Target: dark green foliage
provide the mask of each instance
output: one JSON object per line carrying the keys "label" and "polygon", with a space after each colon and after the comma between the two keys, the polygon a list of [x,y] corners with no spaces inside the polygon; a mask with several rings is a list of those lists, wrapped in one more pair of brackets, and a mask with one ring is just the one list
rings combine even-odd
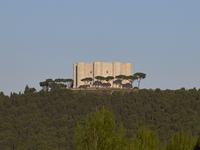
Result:
{"label": "dark green foliage", "polygon": [[[133,137],[141,126],[147,126],[158,136],[159,142],[159,146],[168,145],[174,135],[182,129],[185,131],[190,131],[189,137],[186,138],[197,136],[200,131],[200,90],[193,89],[187,90],[183,89],[175,90],[141,90],[138,92],[125,93],[114,91],[111,95],[104,94],[101,95],[87,92],[84,96],[81,91],[76,93],[72,90],[59,88],[52,89],[48,92],[42,90],[38,92],[28,92],[31,88],[27,87],[24,94],[11,93],[9,97],[4,95],[2,91],[0,94],[0,149],[55,149],[68,150],[76,148],[73,138],[77,123],[82,126],[83,126],[88,114],[95,111],[96,106],[99,109],[104,106],[113,112],[115,118],[116,128],[115,132],[119,133],[122,137],[125,132],[128,139],[127,144]],[[194,145],[197,150],[200,144],[198,140]],[[126,130],[119,130],[121,122]],[[117,143],[126,145],[126,141]],[[115,140],[120,141],[120,138]]]}
{"label": "dark green foliage", "polygon": [[129,145],[129,149],[132,150],[158,150],[158,145],[159,141],[157,136],[156,133],[155,133],[148,128],[147,128],[143,126],[144,127],[141,127],[133,137],[131,140],[130,144]]}
{"label": "dark green foliage", "polygon": [[102,81],[106,79],[102,76],[97,76],[94,78],[98,80],[94,82],[95,86],[97,85],[99,88],[99,85],[102,85]]}
{"label": "dark green foliage", "polygon": [[100,111],[96,109],[95,113],[91,113],[89,117],[87,118],[84,126],[82,126],[78,125],[75,134],[75,141],[78,150],[91,150],[95,149],[100,150],[114,150],[112,149],[119,150],[126,150],[127,146],[126,132],[122,124],[120,125],[118,133],[115,133],[115,127],[116,127],[114,115],[108,110],[104,109],[104,106]]}
{"label": "dark green foliage", "polygon": [[72,88],[73,83],[73,79],[64,79],[64,82],[68,83],[67,84],[68,89]]}
{"label": "dark green foliage", "polygon": [[[66,79],[58,78],[54,80],[50,79],[45,79],[47,80],[39,83],[41,87],[42,87],[44,91],[48,92],[50,87],[52,89],[50,90],[60,89],[64,89],[68,88],[68,89],[72,88],[73,83],[73,79]],[[67,84],[67,85],[65,84],[66,82]]]}
{"label": "dark green foliage", "polygon": [[200,136],[199,136],[195,145],[194,150],[200,150]]}
{"label": "dark green foliage", "polygon": [[80,80],[84,82],[85,86],[86,89],[88,85],[87,84],[93,80],[91,77],[87,77],[83,79]]}
{"label": "dark green foliage", "polygon": [[89,82],[93,80],[91,77],[88,77],[83,79],[80,81],[84,81]]}
{"label": "dark green foliage", "polygon": [[142,79],[146,78],[146,74],[144,73],[138,72],[133,75],[136,76],[138,81],[138,90],[140,85],[141,79]]}
{"label": "dark green foliage", "polygon": [[24,94],[31,93],[33,93],[37,90],[34,88],[29,88],[29,86],[27,84],[25,88]]}
{"label": "dark green foliage", "polygon": [[117,75],[119,76],[115,76],[115,77],[117,80],[112,83],[119,85],[120,89],[122,85],[122,81],[127,77],[124,75]]}
{"label": "dark green foliage", "polygon": [[114,77],[117,79],[121,79],[122,80],[126,78],[126,76],[124,75],[119,75]]}
{"label": "dark green foliage", "polygon": [[[133,82],[138,79],[138,77],[134,75],[129,75],[131,76],[126,76],[125,79],[129,81],[132,86],[132,84]],[[131,87],[130,86],[130,88],[131,88]]]}
{"label": "dark green foliage", "polygon": [[167,146],[167,148],[165,149],[170,150],[193,150],[195,146],[195,145],[197,142],[197,138],[190,136],[188,133],[184,132],[182,129],[173,137],[172,138]]}
{"label": "dark green foliage", "polygon": [[96,76],[95,79],[99,80],[97,81],[102,81],[106,79],[102,76]]}
{"label": "dark green foliage", "polygon": [[94,149],[103,150],[113,149],[115,146],[113,143],[115,139],[115,119],[113,114],[109,111],[103,108],[100,111],[96,109],[96,112],[88,117],[85,123],[84,127],[83,127],[79,125],[77,128],[75,135],[75,139],[77,147],[78,150],[90,150]]}
{"label": "dark green foliage", "polygon": [[109,87],[111,84],[109,82],[111,82],[109,81],[114,79],[114,77],[112,76],[107,76],[105,79],[108,83]]}

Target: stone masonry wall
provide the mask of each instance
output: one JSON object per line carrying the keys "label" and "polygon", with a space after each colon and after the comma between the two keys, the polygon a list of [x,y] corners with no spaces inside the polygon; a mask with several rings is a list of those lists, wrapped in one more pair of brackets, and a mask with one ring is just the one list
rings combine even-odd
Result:
{"label": "stone masonry wall", "polygon": [[[124,63],[118,62],[108,63],[104,63],[100,61],[96,61],[92,63],[78,62],[78,63],[73,65],[73,74],[74,84],[73,88],[77,88],[82,85],[84,85],[84,83],[80,80],[87,77],[89,77],[93,78],[93,81],[90,86],[92,86],[94,81],[96,81],[95,77],[98,76],[104,76],[102,77],[112,76],[114,77],[118,75],[132,75],[132,63]],[[128,81],[123,81],[123,84],[128,83]],[[113,81],[111,81],[111,86],[113,86]]]}

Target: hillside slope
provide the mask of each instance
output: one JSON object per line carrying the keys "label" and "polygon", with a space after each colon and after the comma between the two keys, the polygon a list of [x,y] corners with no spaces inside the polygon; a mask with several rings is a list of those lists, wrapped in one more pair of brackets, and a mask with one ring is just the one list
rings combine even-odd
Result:
{"label": "hillside slope", "polygon": [[77,92],[65,89],[53,90],[55,91],[46,92],[42,91],[34,93],[31,91],[25,94],[20,94],[12,93],[10,97],[6,96],[1,92],[0,95],[0,149],[38,149],[36,148],[45,149],[55,148],[62,149],[75,149],[75,145],[73,140],[75,129],[78,123],[83,125],[87,115],[94,111],[96,107],[100,108],[104,107],[112,111],[115,117],[116,123],[118,128],[120,123],[122,122],[127,132],[127,136],[130,140],[139,128],[144,125],[147,126],[157,134],[161,143],[167,143],[174,134],[182,128],[184,130],[189,130],[192,135],[197,135],[200,131],[200,90],[193,89],[187,90],[182,89],[173,91],[174,90],[168,90],[162,91],[158,89],[154,91],[150,90],[142,90],[138,93],[135,92],[123,93],[119,91],[115,91],[111,94],[106,93],[99,94],[90,92],[83,94],[81,91]]}

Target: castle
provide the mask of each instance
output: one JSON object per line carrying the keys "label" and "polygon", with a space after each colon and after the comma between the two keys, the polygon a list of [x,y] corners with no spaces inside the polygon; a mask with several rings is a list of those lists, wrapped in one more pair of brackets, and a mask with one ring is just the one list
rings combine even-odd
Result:
{"label": "castle", "polygon": [[[87,77],[91,77],[93,80],[94,81],[90,82],[90,87],[94,85],[95,81],[98,81],[94,78],[97,76],[104,76],[102,77],[112,76],[114,77],[118,75],[125,75],[127,76],[132,75],[132,63],[124,63],[118,62],[108,63],[104,63],[100,61],[96,61],[92,63],[78,62],[77,64],[73,64],[73,79],[74,81],[73,88],[78,88],[84,85],[84,82],[81,81],[82,79]],[[115,87],[115,86],[112,81],[111,83],[111,87]],[[128,81],[123,81],[123,83],[128,83]]]}

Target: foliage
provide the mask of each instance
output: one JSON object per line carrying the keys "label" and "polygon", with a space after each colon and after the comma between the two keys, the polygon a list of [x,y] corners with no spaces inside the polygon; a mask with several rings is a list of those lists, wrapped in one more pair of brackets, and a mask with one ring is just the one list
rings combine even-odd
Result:
{"label": "foliage", "polygon": [[28,87],[30,86],[26,85],[24,93],[33,93],[37,90],[34,88],[30,88]]}
{"label": "foliage", "polygon": [[[109,86],[111,86],[110,81],[112,80],[113,80],[113,85],[114,84],[118,85],[117,86],[117,87],[122,88],[132,88],[132,84],[136,79],[138,82],[138,88],[139,90],[140,81],[146,77],[146,74],[142,73],[136,73],[133,75],[128,75],[130,76],[122,75],[118,75],[114,77],[112,76],[102,77],[104,76],[97,76],[94,78],[98,81],[96,81],[92,84],[95,85],[95,88],[97,84],[99,89],[100,84],[101,85],[106,86],[106,88]],[[84,87],[87,87],[87,84],[94,79],[91,79],[93,78],[87,77],[80,80],[83,81],[85,85]],[[128,83],[122,84],[123,82],[123,80],[126,80],[130,82]],[[103,80],[104,82],[104,80],[108,82],[106,83],[102,83]],[[83,86],[84,85],[79,86],[82,88]],[[116,80],[114,80],[112,79],[114,79]]]}
{"label": "foliage", "polygon": [[107,84],[112,85],[108,82],[111,82],[109,81],[114,79],[114,77],[112,76],[108,76],[104,79],[109,83]]}
{"label": "foliage", "polygon": [[193,150],[195,146],[195,145],[197,142],[197,138],[191,136],[187,133],[185,132],[181,129],[176,135],[174,135],[167,146],[167,150]]}
{"label": "foliage", "polygon": [[[127,76],[124,78],[130,82],[130,84],[131,86],[133,82],[138,79],[138,77],[134,75],[129,75],[131,76]],[[131,87],[130,86],[130,88],[131,88]]]}
{"label": "foliage", "polygon": [[146,78],[146,74],[139,72],[135,73],[134,76],[136,76],[138,79],[137,78],[138,82],[138,90],[140,85],[141,79],[142,79]]}
{"label": "foliage", "polygon": [[[51,88],[51,90],[57,89],[60,88],[65,88],[65,90],[68,86],[68,89],[72,88],[73,83],[73,79],[66,79],[58,78],[54,80],[50,79],[46,79],[46,81],[43,81],[39,83],[40,85],[43,89],[43,90],[48,91],[49,91],[49,88]],[[66,82],[67,84],[67,85],[65,84]]]}
{"label": "foliage", "polygon": [[68,83],[67,84],[68,89],[72,88],[73,83],[73,79],[64,79],[64,82]]}
{"label": "foliage", "polygon": [[[24,93],[11,93],[10,96],[5,96],[3,92],[0,92],[0,149],[62,149],[70,150],[77,149],[73,139],[75,130],[78,122],[83,128],[88,114],[95,112],[95,108],[99,109],[104,106],[114,113],[116,126],[115,130],[115,140],[118,141],[116,145],[126,145],[133,137],[141,126],[146,126],[158,136],[159,142],[159,147],[167,148],[171,140],[183,139],[187,143],[194,143],[195,150],[199,148],[200,142],[196,137],[200,131],[200,117],[199,113],[200,107],[200,90],[194,89],[185,90],[184,88],[176,90],[162,90],[158,89],[154,90],[145,90],[141,89],[138,93],[135,92],[125,93],[114,91],[110,94],[103,93],[99,94],[89,91],[84,95],[84,91],[73,90],[62,88],[58,88],[52,89],[47,92],[43,90],[36,92],[29,92],[30,88],[27,86]],[[180,134],[181,129],[184,131],[189,131],[189,135],[187,133],[183,136],[188,138],[173,138],[176,133]],[[124,128],[120,129],[120,124],[123,123]],[[127,139],[123,139],[124,135]],[[118,142],[122,139],[122,142]],[[197,142],[195,144],[195,138]]]}
{"label": "foliage", "polygon": [[98,86],[98,88],[101,83],[102,85],[102,81],[106,79],[102,76],[96,76],[95,79],[97,79],[98,82],[96,82]]}
{"label": "foliage", "polygon": [[90,115],[86,121],[84,127],[83,127],[79,125],[77,128],[75,135],[75,139],[77,147],[78,150],[93,150],[91,149],[106,150],[113,149],[117,143],[113,143],[115,139],[115,119],[113,114],[109,111],[103,108],[100,111],[96,109],[96,111],[95,113]]}
{"label": "foliage", "polygon": [[200,150],[200,136],[199,136],[195,145],[194,150]]}
{"label": "foliage", "polygon": [[130,150],[158,150],[158,145],[159,141],[157,135],[152,131],[150,129],[143,126],[144,127],[142,127],[138,130],[137,134],[135,134],[131,140],[129,147]]}
{"label": "foliage", "polygon": [[83,81],[85,84],[85,88],[87,88],[87,84],[93,80],[91,77],[87,77],[83,79],[80,80]]}
{"label": "foliage", "polygon": [[119,75],[114,77],[117,79],[114,83],[118,85],[119,85],[120,89],[122,86],[122,81],[127,77],[124,75]]}

